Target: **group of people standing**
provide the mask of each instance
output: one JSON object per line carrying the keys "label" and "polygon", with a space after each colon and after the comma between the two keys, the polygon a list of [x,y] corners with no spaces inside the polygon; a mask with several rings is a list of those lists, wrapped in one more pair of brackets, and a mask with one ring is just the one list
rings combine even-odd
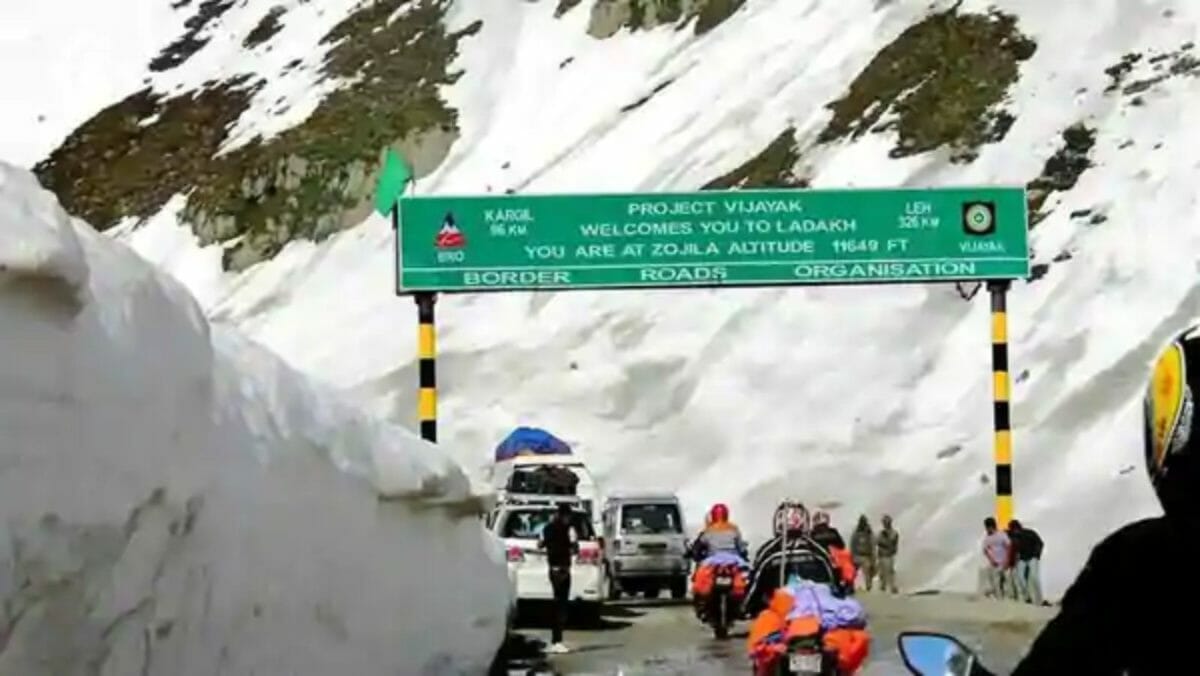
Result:
{"label": "group of people standing", "polygon": [[987,517],[984,521],[985,534],[982,544],[982,550],[985,558],[984,575],[985,580],[984,595],[993,598],[1019,600],[1036,605],[1049,605],[1042,597],[1040,578],[1040,561],[1043,549],[1043,541],[1035,530],[1025,527],[1015,519],[1009,522],[1007,530],[1000,530],[994,517]]}
{"label": "group of people standing", "polygon": [[855,565],[864,579],[865,590],[872,590],[875,578],[878,577],[880,590],[898,594],[895,571],[895,558],[898,553],[899,533],[894,529],[890,515],[884,515],[881,520],[882,528],[876,533],[872,528],[866,515],[861,515],[851,537],[850,550]]}

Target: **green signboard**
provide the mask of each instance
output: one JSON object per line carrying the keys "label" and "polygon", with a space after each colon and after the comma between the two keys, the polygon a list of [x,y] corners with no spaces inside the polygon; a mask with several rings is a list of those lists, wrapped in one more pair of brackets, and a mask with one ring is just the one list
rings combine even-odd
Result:
{"label": "green signboard", "polygon": [[1026,278],[1029,274],[1026,201],[1024,188],[985,187],[979,188],[863,190],[765,190],[685,193],[401,197],[397,241],[397,293],[606,288],[791,285],[946,281]]}

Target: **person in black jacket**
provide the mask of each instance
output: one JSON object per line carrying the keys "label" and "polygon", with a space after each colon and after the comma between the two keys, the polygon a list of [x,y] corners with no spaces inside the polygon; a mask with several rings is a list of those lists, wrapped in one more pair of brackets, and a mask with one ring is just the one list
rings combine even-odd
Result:
{"label": "person in black jacket", "polygon": [[836,564],[827,547],[812,539],[807,509],[800,503],[788,500],[783,502],[776,508],[772,524],[774,537],[760,546],[755,554],[752,566],[751,582],[743,604],[743,612],[749,616],[755,616],[768,606],[771,597],[776,589],[785,582],[788,575],[793,574],[805,580],[827,584],[840,596],[845,596]]}
{"label": "person in black jacket", "polygon": [[845,544],[840,532],[831,525],[830,517],[828,513],[823,511],[818,511],[814,514],[811,532],[812,539],[828,549],[830,546],[842,549],[846,549]]}
{"label": "person in black jacket", "polygon": [[1036,605],[1043,605],[1040,578],[1040,559],[1045,544],[1035,530],[1025,527],[1017,520],[1013,519],[1008,524],[1008,534],[1013,546],[1013,569],[1012,578],[1017,596],[1026,602]]}
{"label": "person in black jacket", "polygon": [[1132,522],[1108,536],[1094,548],[1084,567],[1062,598],[1060,612],[1045,626],[1011,676],[1029,676],[1049,674],[1130,675],[1187,673],[1195,659],[1195,630],[1190,616],[1200,604],[1200,586],[1185,584],[1166,589],[1156,582],[1200,557],[1200,431],[1197,427],[1194,393],[1200,392],[1200,326],[1193,326],[1173,338],[1155,361],[1143,402],[1144,454],[1146,468],[1164,515]]}
{"label": "person in black jacket", "polygon": [[548,572],[553,595],[553,606],[551,632],[551,644],[548,650],[554,653],[564,653],[569,650],[563,642],[563,630],[567,619],[571,580],[571,565],[573,557],[578,551],[578,537],[571,523],[572,509],[569,503],[559,503],[555,514],[543,529],[539,537],[538,547],[545,549],[548,566]]}

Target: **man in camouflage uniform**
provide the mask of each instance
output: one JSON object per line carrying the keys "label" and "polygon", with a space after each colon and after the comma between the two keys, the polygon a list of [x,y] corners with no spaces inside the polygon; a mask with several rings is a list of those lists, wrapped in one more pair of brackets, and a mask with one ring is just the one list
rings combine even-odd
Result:
{"label": "man in camouflage uniform", "polygon": [[866,590],[871,591],[876,568],[876,538],[866,516],[861,515],[857,525],[851,536],[851,553],[855,566],[862,572]]}
{"label": "man in camouflage uniform", "polygon": [[882,528],[876,537],[876,565],[880,581],[880,588],[884,591],[889,591],[894,594],[898,592],[895,580],[895,573],[894,560],[898,551],[899,535],[892,525],[892,518],[885,514],[882,518]]}

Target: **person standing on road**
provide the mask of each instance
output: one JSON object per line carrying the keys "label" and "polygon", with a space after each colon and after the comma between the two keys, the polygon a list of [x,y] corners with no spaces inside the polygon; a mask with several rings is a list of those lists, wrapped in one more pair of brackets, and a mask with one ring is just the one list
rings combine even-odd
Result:
{"label": "person standing on road", "polygon": [[866,590],[871,591],[875,572],[875,561],[876,551],[875,536],[866,515],[861,515],[851,537],[851,553],[855,565],[858,570],[862,571]]}
{"label": "person standing on road", "polygon": [[578,552],[578,537],[571,523],[572,509],[570,503],[559,503],[555,514],[542,530],[538,542],[538,547],[545,549],[548,566],[548,572],[553,595],[553,604],[551,634],[551,644],[547,650],[552,653],[566,653],[569,649],[563,642],[563,632],[567,620],[571,579],[571,565],[573,556]]}
{"label": "person standing on road", "polygon": [[880,582],[880,589],[894,594],[898,593],[895,572],[895,558],[898,552],[899,534],[893,527],[891,516],[883,515],[881,520],[882,528],[876,539],[876,564]]}
{"label": "person standing on road", "polygon": [[830,515],[824,511],[816,511],[813,517],[813,524],[810,532],[812,539],[827,548],[834,547],[844,549],[845,545],[844,541],[839,531],[832,526]]}
{"label": "person standing on road", "polygon": [[1037,532],[1032,529],[1024,527],[1018,520],[1013,519],[1009,523],[1008,532],[1015,554],[1015,563],[1012,576],[1015,590],[1021,599],[1030,604],[1043,605],[1043,600],[1040,583],[1040,559],[1044,544]]}
{"label": "person standing on road", "polygon": [[988,517],[984,520],[985,534],[982,543],[982,551],[986,560],[986,565],[985,569],[987,578],[986,596],[1003,599],[1009,592],[1012,580],[1010,569],[1011,542],[1007,535],[997,527],[997,523],[993,517]]}

